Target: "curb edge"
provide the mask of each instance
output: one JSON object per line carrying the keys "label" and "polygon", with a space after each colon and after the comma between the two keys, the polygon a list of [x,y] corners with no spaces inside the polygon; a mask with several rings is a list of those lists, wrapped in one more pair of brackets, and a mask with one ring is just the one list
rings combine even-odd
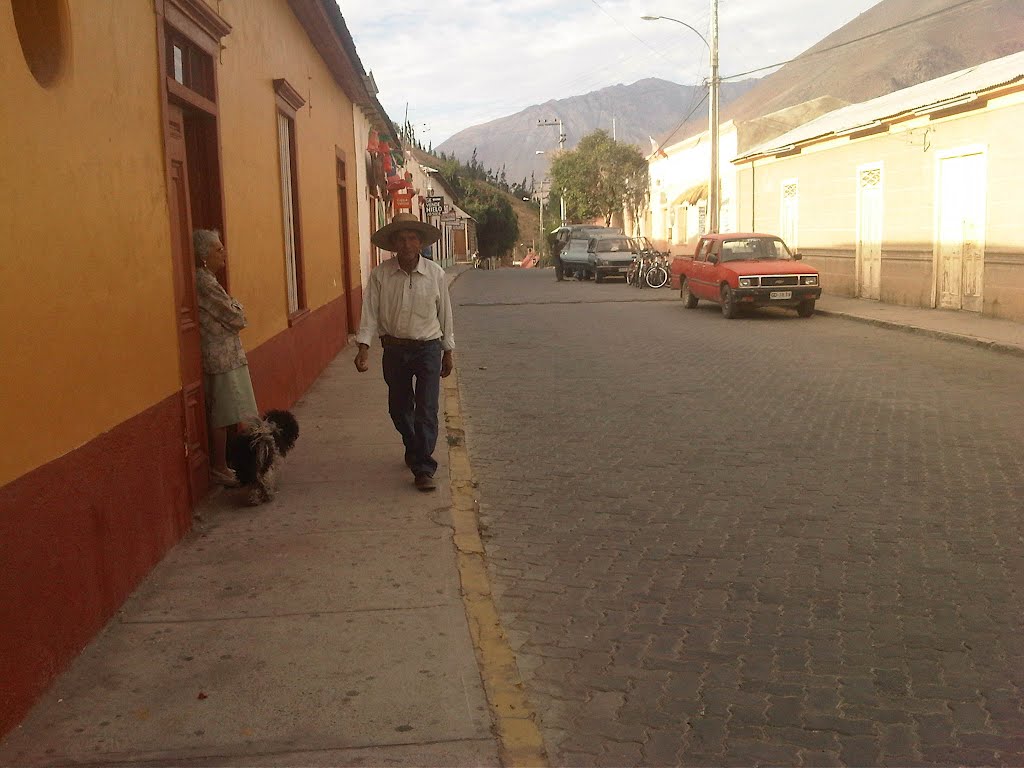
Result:
{"label": "curb edge", "polygon": [[549,762],[535,712],[528,701],[515,656],[502,625],[493,597],[487,572],[485,549],[479,535],[478,502],[466,440],[457,370],[442,381],[445,393],[445,419],[449,456],[453,529],[462,596],[479,669],[492,716],[502,764],[508,768],[547,768]]}

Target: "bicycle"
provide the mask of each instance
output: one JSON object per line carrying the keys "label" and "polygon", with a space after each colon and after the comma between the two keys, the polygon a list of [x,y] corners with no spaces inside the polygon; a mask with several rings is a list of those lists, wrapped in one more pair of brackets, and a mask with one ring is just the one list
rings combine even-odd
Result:
{"label": "bicycle", "polygon": [[669,281],[670,273],[665,258],[659,253],[651,259],[651,265],[644,275],[644,281],[647,286],[655,289],[664,287]]}
{"label": "bicycle", "polygon": [[626,284],[636,287],[640,287],[640,273],[642,258],[641,254],[635,254],[628,269],[626,277]]}

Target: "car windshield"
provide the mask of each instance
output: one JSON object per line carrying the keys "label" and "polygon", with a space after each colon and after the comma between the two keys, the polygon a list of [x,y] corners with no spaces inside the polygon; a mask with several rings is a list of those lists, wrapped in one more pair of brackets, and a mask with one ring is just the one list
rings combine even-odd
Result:
{"label": "car windshield", "polygon": [[781,239],[768,237],[758,237],[721,241],[721,262],[744,260],[792,260],[792,255],[788,248]]}
{"label": "car windshield", "polygon": [[605,229],[604,227],[598,227],[585,227],[572,230],[571,238],[576,239],[589,240],[595,234],[595,230],[599,231]]}
{"label": "car windshield", "polygon": [[630,241],[623,236],[622,238],[602,238],[593,240],[595,246],[591,249],[597,252],[627,252],[631,251]]}

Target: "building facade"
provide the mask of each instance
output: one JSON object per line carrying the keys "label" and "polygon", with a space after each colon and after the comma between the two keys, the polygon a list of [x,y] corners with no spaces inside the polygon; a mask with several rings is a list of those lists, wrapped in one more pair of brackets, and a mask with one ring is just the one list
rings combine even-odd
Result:
{"label": "building facade", "polygon": [[1024,197],[1016,172],[1024,163],[1019,127],[1024,116],[1024,53],[1019,53],[829,113],[744,154],[735,160],[740,220],[751,229],[778,233],[820,270],[825,292],[910,306],[978,312],[993,317],[1024,321],[1024,239],[1017,224]]}
{"label": "building facade", "polygon": [[0,267],[6,295],[0,306],[0,340],[6,363],[0,387],[13,437],[0,459],[0,680],[0,733],[14,726],[35,699],[112,615],[132,589],[189,528],[194,507],[207,491],[208,455],[191,247],[193,228],[218,228],[229,253],[223,284],[245,306],[249,324],[242,334],[260,409],[292,405],[342,347],[359,319],[367,226],[359,204],[364,198],[362,125],[392,130],[371,92],[341,14],[333,0],[150,0],[113,4],[76,0],[14,0],[0,5],[0,68],[11,105],[0,119],[0,222],[6,251]]}
{"label": "building facade", "polygon": [[[708,231],[708,200],[711,153],[710,131],[705,131],[672,144],[653,148],[648,158],[649,172],[649,204],[639,231],[652,240],[656,248],[674,254],[689,253],[699,237]],[[845,104],[840,100],[830,97],[822,97],[754,119],[723,122],[719,128],[719,232],[741,231],[745,226],[738,220],[736,168],[729,162],[739,154],[794,126]],[[627,233],[635,231],[631,221]]]}

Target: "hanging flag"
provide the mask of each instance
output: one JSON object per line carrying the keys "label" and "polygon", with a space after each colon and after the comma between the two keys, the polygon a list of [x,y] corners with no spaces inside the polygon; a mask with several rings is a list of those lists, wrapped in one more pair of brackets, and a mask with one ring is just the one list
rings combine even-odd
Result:
{"label": "hanging flag", "polygon": [[662,150],[654,138],[649,135],[649,139],[651,144],[651,155],[662,158],[667,158],[667,154]]}

